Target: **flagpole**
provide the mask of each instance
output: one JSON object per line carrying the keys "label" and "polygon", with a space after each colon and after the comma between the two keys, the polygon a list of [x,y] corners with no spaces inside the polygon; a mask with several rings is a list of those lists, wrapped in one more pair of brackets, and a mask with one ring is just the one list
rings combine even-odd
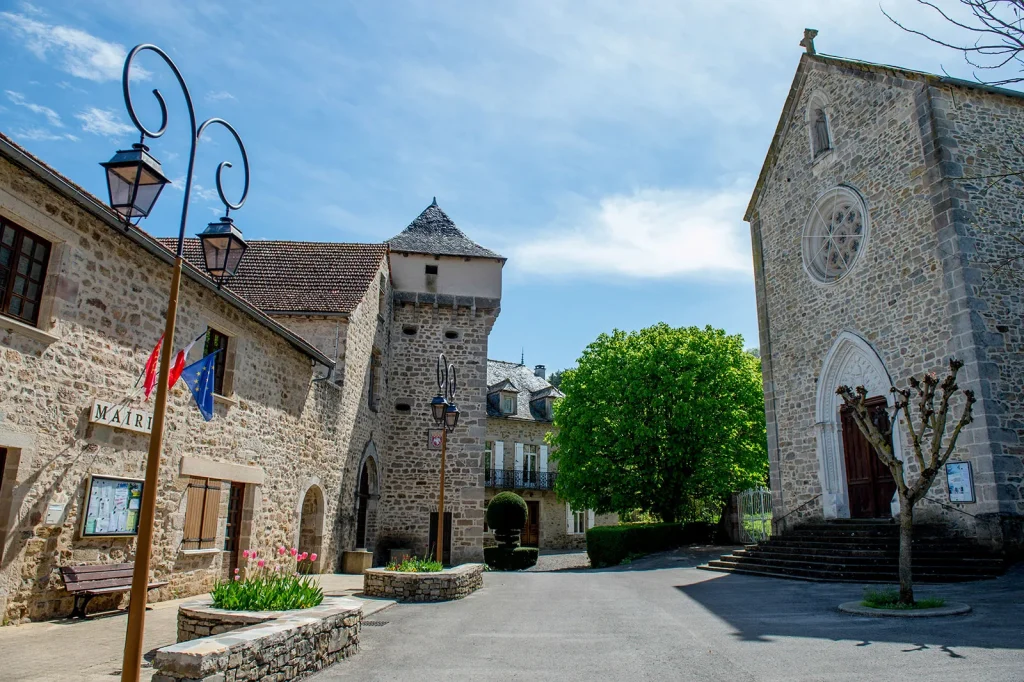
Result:
{"label": "flagpole", "polygon": [[164,426],[169,388],[168,383],[171,359],[173,352],[177,308],[183,259],[180,254],[176,259],[172,275],[164,336],[165,345],[161,352],[154,415],[142,497],[137,545],[131,590],[126,640],[122,668],[122,681],[137,682],[140,675],[143,650],[143,639],[152,549],[159,467],[162,454]]}

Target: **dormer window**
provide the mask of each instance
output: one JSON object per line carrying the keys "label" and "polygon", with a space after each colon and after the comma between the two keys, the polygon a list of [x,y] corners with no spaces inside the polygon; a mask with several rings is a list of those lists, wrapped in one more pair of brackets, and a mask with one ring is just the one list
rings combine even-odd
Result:
{"label": "dormer window", "polygon": [[501,413],[507,415],[517,413],[517,396],[515,393],[507,391],[502,391],[500,394],[500,399]]}

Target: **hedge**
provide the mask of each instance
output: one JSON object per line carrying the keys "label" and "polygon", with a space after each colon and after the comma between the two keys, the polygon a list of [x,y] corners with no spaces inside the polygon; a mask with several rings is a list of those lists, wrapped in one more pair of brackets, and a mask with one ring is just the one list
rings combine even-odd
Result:
{"label": "hedge", "polygon": [[498,570],[519,570],[531,567],[536,564],[539,552],[538,548],[528,547],[518,547],[511,549],[504,547],[484,547],[484,554],[485,561],[489,567]]}
{"label": "hedge", "polygon": [[592,566],[597,567],[619,565],[629,554],[645,554],[673,549],[685,544],[686,536],[683,523],[660,523],[658,524],[644,524],[594,527],[586,531],[587,552]]}

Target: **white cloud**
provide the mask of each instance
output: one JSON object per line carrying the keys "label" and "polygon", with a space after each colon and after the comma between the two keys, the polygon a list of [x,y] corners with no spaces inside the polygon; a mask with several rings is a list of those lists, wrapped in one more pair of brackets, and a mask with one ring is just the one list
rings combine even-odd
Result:
{"label": "white cloud", "polygon": [[4,91],[9,100],[16,105],[26,108],[34,113],[39,114],[46,118],[50,125],[57,127],[64,127],[59,115],[52,109],[48,107],[27,101],[24,96],[20,93],[9,90]]}
{"label": "white cloud", "polygon": [[[128,50],[122,45],[108,42],[79,29],[65,26],[50,25],[24,15],[8,12],[0,12],[0,25],[5,25],[11,34],[21,39],[27,48],[44,61],[51,52],[63,58],[59,68],[77,77],[95,81],[117,80],[121,78],[124,60]],[[146,78],[150,74],[140,67],[134,65],[132,73],[134,78]]]}
{"label": "white cloud", "polygon": [[235,96],[229,92],[225,91],[208,92],[205,100],[213,102],[227,100],[236,100]]}
{"label": "white cloud", "polygon": [[12,131],[12,136],[17,139],[24,141],[52,141],[65,140],[73,142],[77,142],[79,138],[72,134],[67,134],[55,133],[46,129],[35,127]]}
{"label": "white cloud", "polygon": [[664,189],[640,189],[629,195],[613,195],[601,199],[597,206],[582,210],[576,215],[534,235],[525,242],[512,247],[510,263],[525,271],[550,275],[591,276],[606,278],[621,276],[639,279],[735,275],[747,277],[751,271],[750,248],[742,217],[750,193],[746,189],[729,188],[717,190]]}
{"label": "white cloud", "polygon": [[112,111],[92,107],[75,115],[82,123],[82,128],[85,132],[112,137],[123,137],[136,131],[135,127],[125,123]]}

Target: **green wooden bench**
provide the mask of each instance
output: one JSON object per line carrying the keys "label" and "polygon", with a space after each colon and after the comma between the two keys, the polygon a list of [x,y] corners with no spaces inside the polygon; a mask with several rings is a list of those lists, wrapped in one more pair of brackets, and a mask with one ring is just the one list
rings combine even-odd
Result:
{"label": "green wooden bench", "polygon": [[[65,566],[60,568],[66,591],[74,595],[75,599],[71,618],[86,618],[86,607],[94,596],[130,591],[134,567],[134,563],[111,564],[72,566]],[[149,591],[167,585],[168,581],[153,581],[148,586]]]}

